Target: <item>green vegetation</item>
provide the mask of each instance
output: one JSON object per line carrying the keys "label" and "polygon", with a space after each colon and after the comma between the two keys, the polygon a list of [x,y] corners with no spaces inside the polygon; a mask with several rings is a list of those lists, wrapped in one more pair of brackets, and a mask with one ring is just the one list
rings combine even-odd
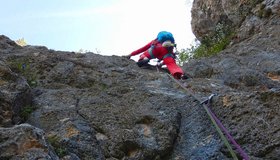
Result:
{"label": "green vegetation", "polygon": [[249,0],[250,5],[254,7],[258,4],[259,4],[265,0]]}
{"label": "green vegetation", "polygon": [[14,61],[10,62],[11,69],[18,73],[22,74],[26,79],[30,87],[36,87],[37,85],[37,76],[36,72],[33,71],[30,62],[29,64],[29,60],[26,58],[22,59],[15,59]]}
{"label": "green vegetation", "polygon": [[106,84],[102,83],[100,84],[101,88],[102,92],[103,91],[109,88]]}
{"label": "green vegetation", "polygon": [[[37,77],[36,73],[31,70],[31,68],[30,64],[23,64],[21,65],[23,76],[26,77],[28,84],[32,87],[36,87],[37,85]],[[24,67],[25,65],[25,69]]]}
{"label": "green vegetation", "polygon": [[179,63],[182,64],[182,63],[187,61],[192,58],[197,59],[204,57],[209,57],[217,54],[226,48],[226,47],[230,42],[230,41],[234,34],[226,25],[219,23],[217,25],[214,33],[207,36],[202,39],[200,43],[197,39],[195,45],[191,45],[191,47],[186,49],[181,50],[180,54],[179,55]]}
{"label": "green vegetation", "polygon": [[35,107],[31,106],[27,106],[23,107],[23,108],[20,113],[20,117],[24,119],[26,121],[31,113],[36,109]]}
{"label": "green vegetation", "polygon": [[[181,66],[184,62],[185,62],[191,59],[198,59],[204,57],[209,57],[217,54],[226,48],[235,34],[231,28],[225,24],[221,23],[218,23],[215,28],[214,32],[206,36],[200,41],[196,40],[194,45],[191,45],[189,48],[181,50],[178,56],[178,61]],[[240,14],[244,16],[245,18],[250,12],[250,8],[252,8],[259,4],[261,5],[260,6],[258,16],[262,18],[263,17],[268,17],[270,16],[272,12],[270,8],[266,10],[265,9],[265,5],[260,3],[264,1],[262,0],[249,0],[244,2],[243,9],[240,9]]]}
{"label": "green vegetation", "polygon": [[190,59],[191,59],[193,52],[195,48],[195,47],[193,44],[190,48],[184,49],[181,50],[178,55],[178,61],[179,65],[183,65],[183,63],[189,60]]}
{"label": "green vegetation", "polygon": [[267,9],[265,4],[261,4],[259,7],[259,9],[257,13],[257,16],[261,18],[266,18],[270,17],[272,13],[272,9],[268,7]]}
{"label": "green vegetation", "polygon": [[54,150],[55,152],[59,157],[60,158],[64,157],[67,153],[67,152],[66,148],[62,147],[59,142],[59,137],[56,136],[56,135],[52,135],[54,136],[51,136],[47,138],[49,143],[54,147]]}

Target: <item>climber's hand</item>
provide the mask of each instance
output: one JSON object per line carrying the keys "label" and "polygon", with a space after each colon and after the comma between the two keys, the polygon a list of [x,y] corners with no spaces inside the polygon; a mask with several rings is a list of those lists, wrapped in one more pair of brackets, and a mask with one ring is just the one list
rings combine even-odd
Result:
{"label": "climber's hand", "polygon": [[128,59],[132,58],[131,57],[131,55],[130,54],[122,56]]}

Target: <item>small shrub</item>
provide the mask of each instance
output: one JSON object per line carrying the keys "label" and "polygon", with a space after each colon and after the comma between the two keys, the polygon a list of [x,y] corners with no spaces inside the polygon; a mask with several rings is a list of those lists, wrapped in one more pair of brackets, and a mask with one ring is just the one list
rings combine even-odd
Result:
{"label": "small shrub", "polygon": [[31,113],[36,109],[35,107],[31,106],[27,106],[23,107],[23,108],[20,113],[20,117],[24,119],[26,121]]}
{"label": "small shrub", "polygon": [[24,38],[20,38],[22,39],[19,39],[15,41],[17,45],[22,46],[22,47],[27,45],[27,43]]}
{"label": "small shrub", "polygon": [[183,63],[190,59],[190,56],[192,55],[190,55],[192,48],[186,48],[188,49],[183,49],[179,52],[178,57],[178,61],[179,65],[183,65]]}
{"label": "small shrub", "polygon": [[60,158],[65,157],[63,156],[67,155],[67,151],[66,148],[65,148],[62,146],[61,145],[59,142],[59,137],[55,136],[57,135],[52,135],[54,136],[51,136],[47,138],[49,143],[54,147],[54,150],[55,152],[58,156]]}
{"label": "small shrub", "polygon": [[191,47],[183,50],[181,52],[179,55],[179,63],[182,64],[182,63],[187,61],[192,58],[197,59],[204,57],[207,57],[212,56],[217,54],[226,48],[226,47],[230,42],[231,38],[235,35],[234,34],[229,27],[223,24],[219,23],[220,24],[217,24],[215,31],[213,34],[206,36],[201,40],[201,42],[197,40],[195,41],[195,45],[191,45]]}
{"label": "small shrub", "polygon": [[34,87],[38,86],[37,85],[37,75],[35,71],[34,73],[34,69],[33,71],[31,65],[29,62],[26,58],[22,59],[17,59],[11,62],[10,63],[11,69],[25,77],[29,85],[29,86]]}
{"label": "small shrub", "polygon": [[264,0],[250,0],[249,2],[252,7],[254,7],[258,4],[262,3]]}

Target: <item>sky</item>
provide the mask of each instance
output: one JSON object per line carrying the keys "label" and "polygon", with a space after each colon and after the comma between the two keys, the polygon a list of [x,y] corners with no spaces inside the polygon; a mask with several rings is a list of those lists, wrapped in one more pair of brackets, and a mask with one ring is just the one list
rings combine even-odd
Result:
{"label": "sky", "polygon": [[192,0],[176,0],[172,1],[168,0],[84,0],[82,1],[72,0],[2,0],[0,8],[0,34],[6,35],[13,40],[24,38],[27,43],[31,45],[45,46],[51,49],[65,51],[78,51],[81,49],[104,55],[126,55],[143,46],[155,38],[158,33],[163,30],[172,32],[179,49],[187,48],[194,40],[194,36],[191,29],[191,11]]}

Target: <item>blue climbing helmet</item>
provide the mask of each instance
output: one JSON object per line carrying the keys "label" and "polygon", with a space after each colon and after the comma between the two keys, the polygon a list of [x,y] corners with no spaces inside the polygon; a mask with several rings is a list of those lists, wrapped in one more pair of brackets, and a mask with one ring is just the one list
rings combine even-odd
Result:
{"label": "blue climbing helmet", "polygon": [[159,32],[157,36],[157,40],[161,43],[163,43],[163,42],[168,40],[172,42],[173,43],[175,43],[174,37],[173,37],[172,33],[166,31],[162,31],[160,32]]}

